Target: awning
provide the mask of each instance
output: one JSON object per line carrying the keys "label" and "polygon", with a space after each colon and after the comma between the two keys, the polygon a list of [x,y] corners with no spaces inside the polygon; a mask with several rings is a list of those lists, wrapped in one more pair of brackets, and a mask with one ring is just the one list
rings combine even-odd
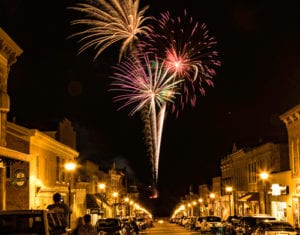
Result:
{"label": "awning", "polygon": [[238,200],[243,202],[250,201],[259,201],[259,193],[257,192],[251,192],[253,193],[248,193],[239,198]]}
{"label": "awning", "polygon": [[104,206],[110,206],[105,198],[98,194],[86,194],[86,205],[87,209],[94,209],[98,208],[101,209],[101,205],[102,203],[106,205]]}
{"label": "awning", "polygon": [[111,206],[108,201],[106,197],[102,194],[97,193],[95,194],[94,194],[98,202],[99,200],[101,203],[101,201],[107,206]]}

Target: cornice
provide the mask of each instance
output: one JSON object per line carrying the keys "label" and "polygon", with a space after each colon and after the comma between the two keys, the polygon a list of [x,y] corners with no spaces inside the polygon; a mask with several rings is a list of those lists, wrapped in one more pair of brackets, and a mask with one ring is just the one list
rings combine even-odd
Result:
{"label": "cornice", "polygon": [[4,54],[7,59],[8,66],[10,66],[16,62],[17,61],[17,57],[21,55],[23,52],[23,51],[10,37],[0,26],[0,54]]}
{"label": "cornice", "polygon": [[284,122],[286,126],[291,124],[295,124],[294,123],[299,121],[300,119],[300,104],[299,104],[295,106],[286,112],[284,114],[280,115],[280,119]]}
{"label": "cornice", "polygon": [[27,162],[31,161],[30,160],[30,156],[32,155],[27,154],[14,150],[3,147],[0,147],[0,155],[3,156]]}
{"label": "cornice", "polygon": [[67,155],[75,158],[78,157],[79,153],[80,152],[78,152],[72,148],[58,141],[44,133],[35,129],[30,129],[23,127],[11,122],[7,122],[7,132],[30,143],[30,145],[32,145],[39,146],[65,156]]}
{"label": "cornice", "polygon": [[52,151],[54,151],[61,154],[71,156],[75,158],[78,157],[79,153],[77,151],[70,147],[66,145],[65,145],[58,141],[39,131],[35,129],[32,129],[31,132],[31,139],[30,143],[37,146],[41,146],[45,148],[52,149]]}

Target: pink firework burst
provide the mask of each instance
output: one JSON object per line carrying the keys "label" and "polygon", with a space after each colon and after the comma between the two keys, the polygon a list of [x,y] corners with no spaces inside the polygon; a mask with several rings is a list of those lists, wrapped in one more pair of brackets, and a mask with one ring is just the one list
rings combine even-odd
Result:
{"label": "pink firework burst", "polygon": [[[181,17],[172,18],[169,12],[162,13],[155,21],[156,21],[152,26],[152,32],[148,38],[139,45],[141,51],[155,54],[160,58],[165,60],[165,66],[169,67],[169,72],[176,73],[176,79],[184,79],[184,82],[180,84],[180,93],[183,95],[176,97],[182,110],[186,104],[190,104],[191,106],[195,106],[198,94],[205,95],[205,90],[207,86],[214,87],[213,78],[216,74],[216,69],[221,65],[216,48],[217,43],[214,37],[210,36],[206,24],[200,24],[191,17],[188,16],[186,11],[184,11],[184,15]],[[178,110],[173,104],[172,111]]]}

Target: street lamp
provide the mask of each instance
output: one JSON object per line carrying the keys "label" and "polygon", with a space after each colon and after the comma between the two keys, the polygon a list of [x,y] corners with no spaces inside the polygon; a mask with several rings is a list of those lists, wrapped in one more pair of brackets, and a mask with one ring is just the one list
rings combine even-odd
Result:
{"label": "street lamp", "polygon": [[117,214],[116,201],[118,196],[118,192],[113,192],[112,197],[113,195],[114,201],[114,216],[115,218]]}
{"label": "street lamp", "polygon": [[262,180],[264,188],[264,213],[267,214],[267,185],[265,181],[268,179],[269,175],[267,172],[262,172],[261,174],[260,172],[260,177]]}
{"label": "street lamp", "polygon": [[194,216],[194,206],[196,206],[197,202],[195,201],[193,201],[192,204],[192,216]]}
{"label": "street lamp", "polygon": [[215,210],[214,206],[215,208],[214,201],[215,197],[215,193],[210,193],[209,198],[210,196],[212,207],[212,211],[214,216]]}
{"label": "street lamp", "polygon": [[189,203],[187,204],[188,208],[188,216],[191,216],[191,204]]}
{"label": "street lamp", "polygon": [[198,199],[199,203],[199,216],[202,216],[202,207],[203,199],[201,198]]}
{"label": "street lamp", "polygon": [[[70,209],[71,207],[71,187],[72,177],[72,173],[76,168],[76,164],[73,162],[69,162],[64,165],[65,170],[70,173],[68,181],[68,205]],[[68,217],[68,221],[70,229],[71,227],[71,213],[69,212]]]}
{"label": "street lamp", "polygon": [[227,186],[225,189],[226,191],[229,195],[229,206],[230,212],[229,214],[231,217],[232,213],[232,196],[233,188],[231,186]]}
{"label": "street lamp", "polygon": [[100,190],[101,200],[101,209],[102,217],[104,217],[104,209],[103,204],[104,196],[104,192],[106,187],[105,183],[99,183],[99,185],[98,185]]}
{"label": "street lamp", "polygon": [[129,216],[131,217],[132,216],[132,212],[134,203],[134,201],[130,200],[129,205]]}
{"label": "street lamp", "polygon": [[130,214],[130,208],[129,201],[130,201],[128,197],[125,197],[124,202],[125,200],[125,216],[131,215]]}

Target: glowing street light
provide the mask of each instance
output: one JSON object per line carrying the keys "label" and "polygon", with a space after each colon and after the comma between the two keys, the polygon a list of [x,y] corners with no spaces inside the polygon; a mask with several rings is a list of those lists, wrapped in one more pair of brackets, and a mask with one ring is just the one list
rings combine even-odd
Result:
{"label": "glowing street light", "polygon": [[232,203],[233,205],[232,200],[232,196],[233,188],[230,186],[226,186],[225,190],[229,195],[229,207],[230,211],[229,215],[231,216],[232,212]]}
{"label": "glowing street light", "polygon": [[201,198],[198,199],[199,205],[199,215],[202,216],[202,209],[203,199]]}
{"label": "glowing street light", "polygon": [[125,197],[124,199],[125,205],[125,216],[131,215],[130,214],[130,206],[129,201],[130,201],[129,197]]}
{"label": "glowing street light", "polygon": [[214,201],[215,197],[215,193],[210,193],[209,198],[210,196],[212,206],[213,214],[214,215],[215,208]]}
{"label": "glowing street light", "polygon": [[196,200],[195,202],[194,200],[192,203],[192,216],[194,216],[194,208],[197,204]]}
{"label": "glowing street light", "polygon": [[261,172],[260,175],[260,177],[263,183],[264,189],[264,213],[267,213],[267,185],[265,181],[267,181],[269,177],[269,174],[266,172]]}
{"label": "glowing street light", "polygon": [[132,214],[134,202],[133,200],[130,200],[129,205],[129,216],[132,216]]}
{"label": "glowing street light", "polygon": [[[72,177],[72,173],[75,171],[76,167],[76,163],[74,162],[67,162],[64,166],[65,170],[70,173],[68,181],[68,205],[70,209],[71,207],[71,187]],[[71,213],[69,213],[68,217],[69,217],[68,219],[69,227],[71,227]]]}
{"label": "glowing street light", "polygon": [[112,197],[113,195],[114,201],[114,214],[115,218],[117,214],[117,210],[116,205],[117,207],[116,202],[117,198],[119,194],[117,193],[119,192],[113,192]]}
{"label": "glowing street light", "polygon": [[104,217],[104,210],[103,201],[105,196],[103,195],[105,195],[104,191],[105,193],[106,184],[104,183],[99,183],[98,186],[100,190],[101,200],[101,209],[102,217]]}

